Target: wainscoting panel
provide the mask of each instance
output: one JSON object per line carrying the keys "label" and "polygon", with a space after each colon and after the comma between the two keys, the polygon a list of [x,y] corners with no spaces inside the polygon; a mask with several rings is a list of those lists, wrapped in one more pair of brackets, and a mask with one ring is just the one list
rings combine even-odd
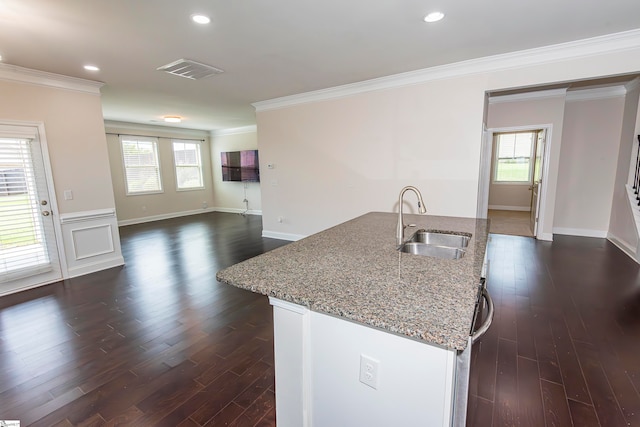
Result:
{"label": "wainscoting panel", "polygon": [[74,277],[125,264],[122,256],[116,215],[114,209],[103,209],[101,210],[87,211],[61,215],[61,221],[67,266],[68,277]]}

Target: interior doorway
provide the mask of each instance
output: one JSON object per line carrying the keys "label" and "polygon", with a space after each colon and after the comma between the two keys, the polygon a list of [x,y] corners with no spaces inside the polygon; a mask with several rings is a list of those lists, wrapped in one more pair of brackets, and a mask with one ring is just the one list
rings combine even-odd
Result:
{"label": "interior doorway", "polygon": [[543,176],[548,128],[541,126],[501,129],[491,129],[486,132],[483,144],[483,161],[480,178],[482,182],[480,188],[485,190],[479,196],[479,217],[482,209],[486,209],[485,216],[491,219],[490,231],[494,233],[538,237],[540,233],[541,215],[545,189]]}
{"label": "interior doorway", "polygon": [[0,295],[11,293],[19,290],[62,279],[62,273],[58,237],[59,233],[53,218],[57,211],[51,181],[43,125],[0,124]]}

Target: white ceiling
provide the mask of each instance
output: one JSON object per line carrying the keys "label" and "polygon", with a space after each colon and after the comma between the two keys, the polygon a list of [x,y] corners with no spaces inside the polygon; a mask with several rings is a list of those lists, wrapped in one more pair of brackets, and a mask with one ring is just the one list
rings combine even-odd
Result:
{"label": "white ceiling", "polygon": [[[0,52],[2,63],[104,82],[102,94],[104,119],[149,124],[160,122],[163,115],[179,115],[185,118],[180,127],[208,130],[242,127],[255,124],[255,114],[251,103],[469,59],[571,41],[639,28],[640,0],[461,0],[456,2],[441,0],[144,0],[0,0]],[[155,69],[182,57],[223,69],[224,73],[196,81],[169,75]],[[445,20],[428,25],[421,19],[433,9],[446,13]],[[190,21],[192,13],[203,13],[212,17],[211,25],[199,26]],[[86,72],[81,66],[90,63],[99,66],[100,72]]]}

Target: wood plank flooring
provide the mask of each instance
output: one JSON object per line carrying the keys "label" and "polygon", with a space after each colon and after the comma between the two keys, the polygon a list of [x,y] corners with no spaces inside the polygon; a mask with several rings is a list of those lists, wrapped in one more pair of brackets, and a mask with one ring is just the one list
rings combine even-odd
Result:
{"label": "wood plank flooring", "polygon": [[555,236],[553,243],[536,241],[530,238],[493,234],[489,247],[490,267],[488,286],[496,306],[495,323],[475,346],[472,360],[468,426],[640,426],[640,267],[607,240],[599,239]]}
{"label": "wood plank flooring", "polygon": [[[272,318],[267,298],[215,282],[215,273],[222,268],[287,243],[261,237],[260,217],[213,213],[121,228],[122,246],[127,265],[13,295],[0,298],[0,419],[21,419],[22,425],[49,426],[127,425],[132,426],[275,426]],[[493,235],[489,249],[491,262],[488,284],[496,305],[495,323],[473,349],[468,426],[640,426],[640,267],[606,240],[557,236],[553,244],[515,236]]]}

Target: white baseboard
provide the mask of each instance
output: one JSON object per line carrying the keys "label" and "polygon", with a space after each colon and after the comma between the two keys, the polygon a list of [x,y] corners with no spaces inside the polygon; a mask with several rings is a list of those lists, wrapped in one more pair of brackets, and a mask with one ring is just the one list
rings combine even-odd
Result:
{"label": "white baseboard", "polygon": [[516,206],[496,205],[489,205],[488,208],[490,210],[497,210],[518,211],[531,211],[531,207],[529,206]]}
{"label": "white baseboard", "polygon": [[83,264],[82,266],[70,268],[68,270],[68,278],[72,278],[96,272],[115,267],[125,265],[124,258],[121,256],[105,260],[101,260],[100,262],[90,263]]}
{"label": "white baseboard", "polygon": [[550,241],[550,242],[553,241],[553,233],[539,233],[537,237],[537,240]]}
{"label": "white baseboard", "polygon": [[572,236],[588,237],[603,238],[607,238],[607,234],[608,234],[606,230],[579,229],[570,228],[554,227],[553,230],[553,234],[567,235]]}
{"label": "white baseboard", "polygon": [[262,235],[262,237],[271,238],[282,240],[295,241],[300,240],[308,236],[302,235],[287,233],[277,232],[265,230],[263,230]]}
{"label": "white baseboard", "polygon": [[169,213],[150,216],[118,221],[118,226],[125,226],[156,221],[180,217],[212,212],[217,210],[213,208],[204,208],[206,209],[201,209],[186,211]]}
{"label": "white baseboard", "polygon": [[621,250],[631,258],[637,263],[640,263],[640,260],[638,259],[638,255],[635,248],[630,244],[624,240],[617,237],[609,233],[607,239]]}
{"label": "white baseboard", "polygon": [[257,215],[261,216],[263,211],[259,210],[248,210],[236,208],[225,208],[217,207],[212,209],[217,212],[233,213],[242,214],[253,215]]}

